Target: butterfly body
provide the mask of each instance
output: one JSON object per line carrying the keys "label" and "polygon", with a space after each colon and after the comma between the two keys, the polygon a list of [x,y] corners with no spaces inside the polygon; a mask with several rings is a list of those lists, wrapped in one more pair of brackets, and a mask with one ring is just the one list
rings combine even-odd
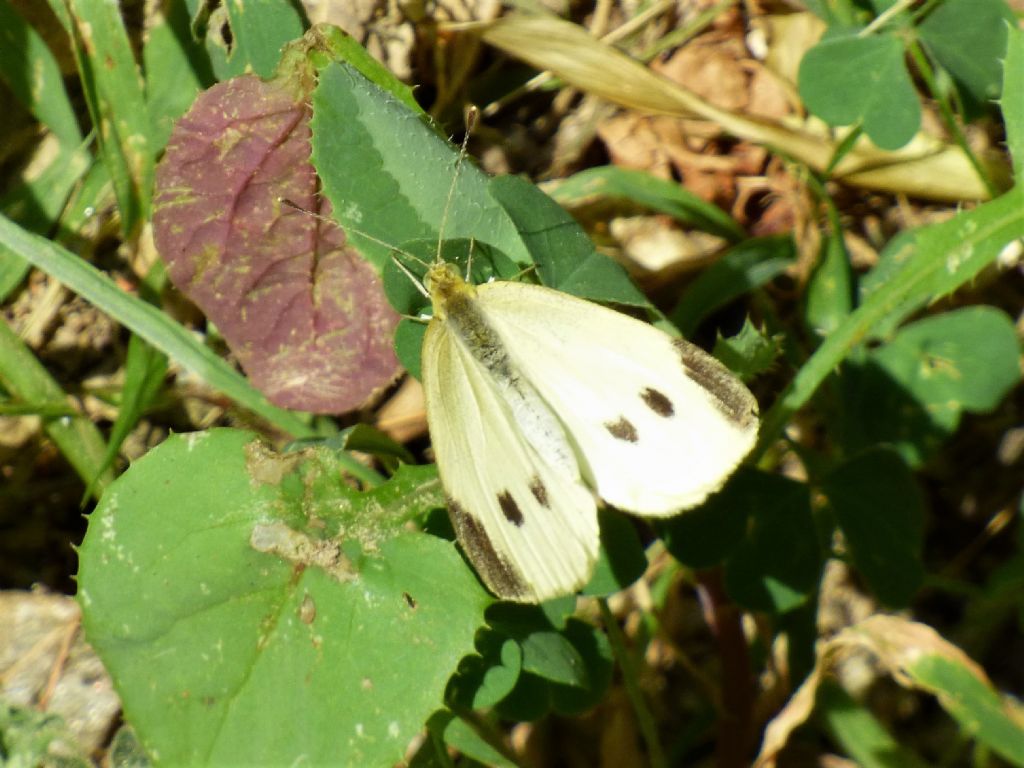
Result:
{"label": "butterfly body", "polygon": [[534,602],[575,591],[588,580],[599,546],[595,494],[620,509],[647,516],[667,516],[698,503],[719,487],[753,446],[757,431],[756,400],[734,376],[702,350],[623,314],[542,286],[503,281],[474,286],[464,281],[452,265],[437,263],[429,269],[425,280],[435,310],[423,343],[422,365],[429,428],[455,531],[467,554],[489,587],[501,597]]}

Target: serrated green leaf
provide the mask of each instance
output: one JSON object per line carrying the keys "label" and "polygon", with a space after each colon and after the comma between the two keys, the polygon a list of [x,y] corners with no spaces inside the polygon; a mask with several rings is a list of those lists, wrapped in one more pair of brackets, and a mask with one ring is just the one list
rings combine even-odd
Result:
{"label": "serrated green leaf", "polygon": [[[315,37],[316,45],[310,52],[316,65],[320,68],[327,66],[334,60],[344,61],[356,68],[365,78],[378,87],[392,95],[412,111],[425,116],[424,110],[416,100],[412,88],[401,81],[386,67],[353,38],[343,30],[330,24],[319,24],[310,29],[305,38]],[[330,60],[324,55],[331,55]]]}
{"label": "serrated green leaf", "polygon": [[794,412],[808,402],[821,383],[857,345],[872,337],[874,330],[880,326],[889,327],[915,309],[947,294],[974,277],[982,268],[994,261],[1008,244],[1024,235],[1024,185],[1019,185],[1004,195],[969,212],[963,212],[946,222],[921,228],[903,238],[900,253],[892,255],[898,262],[884,281],[877,281],[871,294],[862,294],[862,304],[827,338],[798,372],[790,384],[763,418],[760,440],[762,449],[777,437]]}
{"label": "serrated green leaf", "polygon": [[379,269],[390,259],[393,246],[416,240],[471,239],[498,249],[519,264],[530,264],[530,258],[507,216],[487,192],[488,177],[470,162],[462,163],[447,219],[445,212],[459,153],[416,113],[388,93],[375,86],[348,63],[335,63],[324,68],[313,96],[313,161],[323,182],[324,193],[333,205],[334,215],[363,254]]}
{"label": "serrated green leaf", "polygon": [[1008,31],[1007,52],[1003,64],[1001,108],[1006,129],[1006,142],[1013,164],[1015,175],[1019,182],[1024,175],[1024,32],[1015,26],[1011,26]]}
{"label": "serrated green leaf", "polygon": [[751,323],[749,318],[745,318],[743,326],[738,334],[727,338],[719,336],[714,346],[713,355],[742,380],[748,381],[770,369],[782,354],[782,336],[768,337]]}
{"label": "serrated green leaf", "polygon": [[[450,542],[406,530],[402,522],[421,503],[418,490],[380,488],[363,495],[348,486],[335,454],[323,448],[277,457],[244,431],[220,430],[172,437],[138,461],[115,484],[94,513],[80,555],[79,594],[87,635],[115,680],[127,715],[150,754],[167,764],[192,765],[291,763],[301,756],[312,762],[389,766],[397,762],[430,713],[441,706],[444,687],[459,659],[473,651],[473,639],[490,599]],[[402,658],[403,675],[394,675],[395,658]]]}

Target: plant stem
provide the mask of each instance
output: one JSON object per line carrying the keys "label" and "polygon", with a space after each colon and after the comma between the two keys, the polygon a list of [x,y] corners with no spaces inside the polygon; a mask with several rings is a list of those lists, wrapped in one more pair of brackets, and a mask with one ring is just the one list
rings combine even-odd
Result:
{"label": "plant stem", "polygon": [[916,39],[912,39],[908,41],[907,49],[917,66],[918,71],[936,102],[944,122],[955,142],[961,149],[989,193],[992,197],[996,197],[1000,192],[976,156],[971,150],[964,134],[955,116],[946,96],[936,81],[933,70],[927,57]]}
{"label": "plant stem", "polygon": [[648,751],[649,765],[653,768],[667,768],[668,764],[658,736],[655,722],[640,687],[636,669],[625,642],[625,637],[605,598],[598,598],[598,604],[607,633],[613,654],[618,663],[626,692],[634,711],[634,715]]}
{"label": "plant stem", "polygon": [[722,708],[717,721],[716,754],[716,768],[742,768],[750,763],[750,747],[753,731],[753,716],[754,694],[752,684],[752,673],[747,645],[741,625],[741,610],[730,601],[725,593],[720,568],[697,573],[700,595],[708,623],[716,639],[721,665],[721,698]]}

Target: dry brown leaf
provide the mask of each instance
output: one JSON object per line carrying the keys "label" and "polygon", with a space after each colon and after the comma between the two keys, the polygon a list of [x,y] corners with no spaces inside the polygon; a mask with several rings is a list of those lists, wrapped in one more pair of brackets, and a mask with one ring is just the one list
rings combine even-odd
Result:
{"label": "dry brown leaf", "polygon": [[[543,70],[550,70],[571,85],[630,108],[648,112],[700,118],[714,122],[731,135],[779,150],[819,171],[824,171],[834,154],[838,142],[818,122],[777,121],[757,118],[721,109],[654,72],[617,49],[600,43],[579,26],[554,18],[512,14],[492,23],[463,25],[459,28],[478,31],[488,43]],[[872,146],[865,138],[858,142],[831,175],[855,186],[908,194],[930,199],[954,201],[989,198],[987,190],[960,149],[923,133],[898,152],[884,152]],[[1000,153],[986,152],[979,157],[994,177],[1001,180],[1009,178],[1005,160]]]}
{"label": "dry brown leaf", "polygon": [[[984,670],[960,649],[946,640],[930,626],[897,616],[876,614],[846,629],[819,645],[815,668],[787,704],[768,724],[759,754],[754,764],[754,768],[770,768],[776,765],[776,757],[786,745],[790,736],[812,713],[817,689],[823,679],[831,672],[837,661],[855,650],[868,650],[901,686],[926,692],[942,698],[947,692],[934,690],[918,682],[906,671],[925,656],[939,657],[962,666],[987,687],[994,688]],[[1021,719],[1018,710],[1007,709],[1006,713],[1012,718]]]}

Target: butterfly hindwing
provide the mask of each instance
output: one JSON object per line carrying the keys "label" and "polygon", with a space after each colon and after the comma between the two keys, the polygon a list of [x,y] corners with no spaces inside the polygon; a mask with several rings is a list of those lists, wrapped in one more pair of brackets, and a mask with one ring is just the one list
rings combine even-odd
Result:
{"label": "butterfly hindwing", "polygon": [[581,470],[587,481],[605,501],[624,510],[647,516],[665,516],[695,505],[719,488],[751,449],[757,437],[757,403],[749,391],[717,361],[702,350],[621,313],[544,287],[503,281],[477,286],[475,299],[481,313],[501,338],[515,365],[563,423],[577,451]]}
{"label": "butterfly hindwing", "polygon": [[560,424],[526,380],[514,371],[495,371],[492,355],[477,346],[474,354],[445,321],[435,318],[429,325],[423,346],[423,379],[431,437],[443,485],[448,496],[451,519],[464,550],[490,589],[503,598],[535,602],[575,591],[585,584],[596,558],[599,541],[595,501],[580,479],[576,459]]}

